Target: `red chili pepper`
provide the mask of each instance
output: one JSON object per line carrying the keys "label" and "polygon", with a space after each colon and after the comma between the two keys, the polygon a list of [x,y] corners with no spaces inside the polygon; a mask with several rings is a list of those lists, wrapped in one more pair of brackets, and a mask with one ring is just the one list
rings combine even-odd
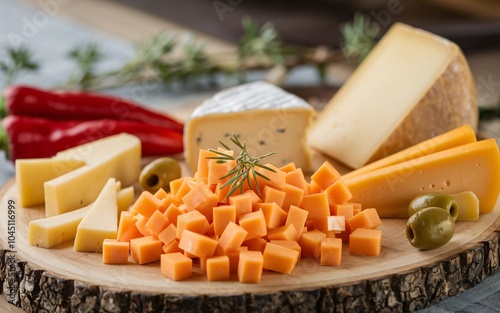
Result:
{"label": "red chili pepper", "polygon": [[70,91],[49,91],[22,85],[16,85],[5,88],[3,98],[0,102],[0,114],[6,115],[6,114],[47,118],[59,120],[68,120],[77,119],[92,120],[109,118],[109,119],[137,121],[160,127],[167,128],[179,132],[183,132],[183,124],[173,118],[142,107],[137,104],[124,99],[99,94]]}
{"label": "red chili pepper", "polygon": [[83,121],[72,120],[68,121],[55,121],[49,119],[10,115],[2,120],[3,130],[0,126],[0,148],[6,151],[7,155],[13,162],[17,159],[26,158],[33,158],[52,157],[58,152],[81,144],[124,132],[137,136],[142,141],[142,156],[178,154],[183,151],[183,143],[182,134],[168,129],[133,121],[107,119]]}

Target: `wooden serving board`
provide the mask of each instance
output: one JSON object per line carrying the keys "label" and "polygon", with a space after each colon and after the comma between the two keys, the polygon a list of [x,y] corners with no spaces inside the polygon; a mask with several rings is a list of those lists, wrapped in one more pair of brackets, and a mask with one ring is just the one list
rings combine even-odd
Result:
{"label": "wooden serving board", "polygon": [[104,265],[101,261],[101,254],[74,252],[71,242],[49,249],[30,246],[27,241],[28,224],[30,220],[44,217],[43,207],[27,208],[15,207],[16,232],[14,249],[7,249],[7,213],[9,200],[17,201],[17,190],[13,179],[0,192],[0,281],[4,295],[9,302],[21,307],[28,312],[37,312],[44,309],[50,312],[59,311],[91,312],[95,311],[114,312],[222,311],[226,312],[253,311],[267,312],[276,311],[319,311],[323,312],[378,311],[411,311],[431,305],[471,287],[497,271],[499,262],[498,230],[500,230],[500,200],[493,213],[481,215],[479,222],[459,222],[456,226],[456,233],[450,242],[441,248],[429,251],[421,251],[412,247],[405,237],[405,220],[384,219],[381,228],[383,232],[382,253],[377,257],[351,256],[348,251],[348,246],[344,245],[341,265],[337,267],[321,266],[318,260],[303,258],[290,275],[264,271],[261,284],[240,284],[235,274],[229,282],[208,282],[199,268],[195,268],[193,277],[185,281],[175,282],[161,275],[159,264],[139,265],[132,263],[125,265]]}

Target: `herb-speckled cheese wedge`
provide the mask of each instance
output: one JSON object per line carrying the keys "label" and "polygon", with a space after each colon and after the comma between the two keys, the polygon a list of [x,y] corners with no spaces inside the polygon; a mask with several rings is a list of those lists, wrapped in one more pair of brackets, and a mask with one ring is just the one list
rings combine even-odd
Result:
{"label": "herb-speckled cheese wedge", "polygon": [[306,132],[312,119],[314,112],[313,108],[305,101],[296,96],[289,93],[274,85],[262,81],[258,81],[226,89],[216,94],[212,98],[208,99],[195,109],[186,124],[185,131],[185,156],[192,173],[196,171],[198,161],[199,149],[219,148],[220,142],[229,143],[228,137],[233,133],[242,141],[246,142],[247,148],[250,154],[256,156],[271,152],[277,153],[267,158],[264,161],[271,163],[279,167],[290,162],[295,162],[296,166],[303,168],[306,172],[311,166],[311,159],[309,151],[306,145]]}

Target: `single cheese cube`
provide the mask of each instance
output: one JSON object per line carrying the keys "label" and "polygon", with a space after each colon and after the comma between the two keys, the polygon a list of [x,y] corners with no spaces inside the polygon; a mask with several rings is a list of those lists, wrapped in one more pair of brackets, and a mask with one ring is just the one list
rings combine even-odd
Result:
{"label": "single cheese cube", "polygon": [[182,201],[182,198],[191,191],[194,186],[196,185],[197,181],[191,178],[187,177],[184,179],[183,179],[182,183],[177,190],[174,197],[175,197],[176,200],[181,201]]}
{"label": "single cheese cube", "polygon": [[209,224],[206,217],[196,210],[179,215],[177,218],[177,238],[180,239],[184,230],[189,230],[197,233],[204,234],[208,228]]}
{"label": "single cheese cube", "polygon": [[184,213],[177,205],[172,203],[168,207],[165,211],[164,214],[170,222],[176,226],[177,226],[177,222],[178,216]]}
{"label": "single cheese cube", "polygon": [[226,227],[230,222],[236,222],[236,207],[233,205],[222,205],[213,208],[213,221],[214,233],[217,235],[221,235]]}
{"label": "single cheese cube", "polygon": [[479,200],[475,194],[471,191],[465,191],[463,192],[449,195],[457,201],[459,209],[459,213],[456,221],[477,221],[479,218],[479,209],[480,207]]}
{"label": "single cheese cube", "polygon": [[295,163],[291,162],[279,168],[283,171],[283,172],[288,173],[296,169],[296,167]]}
{"label": "single cheese cube", "polygon": [[238,221],[240,216],[247,214],[252,212],[253,207],[252,198],[250,194],[244,193],[242,194],[229,197],[229,202],[230,204],[235,206],[236,210],[236,221]]}
{"label": "single cheese cube", "polygon": [[327,160],[311,175],[311,180],[316,184],[323,190],[325,190],[336,181],[340,178],[340,174]]}
{"label": "single cheese cube", "polygon": [[290,172],[287,172],[285,176],[285,182],[290,185],[296,186],[296,187],[301,189],[305,192],[307,192],[308,188],[308,184],[305,178],[302,168],[298,168]]}
{"label": "single cheese cube", "polygon": [[302,201],[302,208],[308,212],[308,219],[314,219],[328,216],[330,215],[330,211],[328,202],[328,198],[326,193],[319,193],[315,194],[303,196]]}
{"label": "single cheese cube", "polygon": [[257,205],[260,203],[262,203],[262,201],[261,197],[252,190],[248,190],[243,193],[243,194],[247,194],[250,195],[252,206],[252,211],[258,210],[257,209]]}
{"label": "single cheese cube", "polygon": [[149,219],[146,217],[139,214],[135,216],[136,221],[135,224],[135,225],[137,229],[142,235],[143,236],[148,236],[152,235],[151,231],[149,229],[146,225]]}
{"label": "single cheese cube", "polygon": [[114,239],[104,239],[103,244],[102,258],[104,264],[127,264],[129,255],[129,242],[121,242]]}
{"label": "single cheese cube", "polygon": [[350,254],[354,255],[377,256],[381,253],[382,237],[382,230],[372,229],[358,228],[350,234],[349,239],[349,248]]}
{"label": "single cheese cube", "polygon": [[177,238],[177,229],[174,224],[169,224],[165,229],[158,234],[158,239],[163,242],[163,243],[168,245],[169,244]]}
{"label": "single cheese cube", "polygon": [[182,233],[179,243],[179,247],[185,251],[197,257],[208,257],[213,256],[218,243],[217,240],[215,240],[206,236],[186,229]]}
{"label": "single cheese cube", "polygon": [[299,167],[309,170],[311,163],[311,159],[308,147],[305,144],[305,133],[313,117],[314,109],[305,101],[269,83],[261,81],[245,84],[227,89],[216,94],[194,110],[185,126],[185,156],[192,173],[197,170],[199,150],[218,146],[220,139],[225,137],[228,129],[236,129],[239,140],[246,143],[247,148],[251,155],[260,155],[273,151],[278,152],[265,159],[270,163],[280,166],[293,162]]}
{"label": "single cheese cube", "polygon": [[118,223],[117,216],[117,192],[114,178],[109,178],[103,189],[78,226],[75,238],[74,247],[74,251],[97,252],[101,252],[104,239],[116,239]]}
{"label": "single cheese cube", "polygon": [[266,221],[263,212],[260,210],[255,212],[250,213],[240,216],[239,221],[239,225],[245,229],[248,233],[245,240],[247,240],[258,237],[267,236],[267,230]]}
{"label": "single cheese cube", "polygon": [[298,252],[296,261],[299,262],[301,257],[301,247],[299,243],[297,241],[293,240],[270,240],[270,243],[288,248],[294,250]]}
{"label": "single cheese cube", "polygon": [[318,259],[320,258],[320,253],[321,241],[326,238],[326,234],[318,230],[312,230],[302,234],[300,241],[300,244],[302,248],[302,256],[306,257],[310,257]]}
{"label": "single cheese cube", "polygon": [[196,210],[205,216],[210,224],[213,220],[213,207],[217,206],[217,197],[209,188],[203,181],[199,181],[186,195],[181,198],[183,202],[189,210]]}
{"label": "single cheese cube", "polygon": [[132,260],[138,264],[145,264],[158,261],[160,260],[160,255],[163,254],[163,244],[159,239],[155,239],[151,236],[147,236],[145,237],[137,238],[130,240],[130,246],[131,256]]}
{"label": "single cheese cube", "polygon": [[253,251],[258,251],[263,252],[267,243],[267,242],[265,239],[258,237],[251,239],[244,242],[243,245],[248,247],[248,250]]}
{"label": "single cheese cube", "polygon": [[196,170],[196,173],[195,173],[197,177],[208,177],[209,166],[210,160],[208,157],[214,157],[218,155],[214,152],[207,150],[208,148],[206,149],[200,149],[198,152],[198,158],[197,167],[192,167],[191,169],[194,174],[194,171],[192,170]]}
{"label": "single cheese cube", "polygon": [[340,265],[341,261],[342,253],[342,240],[338,238],[325,238],[321,240],[320,251],[320,264],[323,265],[336,266]]}
{"label": "single cheese cube", "polygon": [[374,229],[381,225],[382,223],[378,214],[376,210],[372,208],[369,208],[362,211],[349,219],[348,222],[352,232],[356,230],[357,228],[361,228]]}
{"label": "single cheese cube", "polygon": [[210,159],[209,162],[209,166],[207,179],[207,183],[210,184],[214,184],[223,183],[228,180],[228,177],[225,177],[234,166],[235,165],[235,161],[233,160],[220,163],[215,159]]}
{"label": "single cheese cube", "polygon": [[290,208],[285,224],[287,225],[292,224],[295,228],[299,237],[302,234],[304,226],[308,217],[309,212],[298,207],[292,205]]}
{"label": "single cheese cube", "polygon": [[271,229],[284,225],[285,222],[287,217],[287,213],[274,202],[272,203],[261,203],[257,206],[263,212],[265,219],[267,227]]}
{"label": "single cheese cube", "polygon": [[333,209],[333,214],[330,215],[335,215],[344,216],[346,220],[350,219],[354,214],[354,206],[351,204],[345,203],[343,204],[334,204],[330,206],[331,212]]}
{"label": "single cheese cube", "polygon": [[263,257],[261,252],[257,251],[241,251],[239,255],[238,272],[237,270],[238,279],[240,283],[259,283],[261,279],[262,275],[263,265]]}
{"label": "single cheese cube", "polygon": [[109,178],[113,177],[124,186],[131,186],[136,180],[140,173],[141,143],[138,137],[125,133],[111,136],[56,153],[55,160],[79,160],[85,162],[85,165],[44,183],[45,207],[47,216],[52,216],[77,209],[87,205],[96,200],[97,197]]}
{"label": "single cheese cube", "polygon": [[293,205],[298,207],[301,205],[303,196],[305,191],[302,189],[293,185],[291,185],[287,183],[285,183],[283,187],[283,191],[285,192],[285,198],[284,198],[282,207],[287,213],[289,210],[291,208],[289,207]]}
{"label": "single cheese cube", "polygon": [[147,217],[148,218],[152,216],[159,208],[161,204],[161,200],[157,198],[152,194],[148,191],[143,191],[132,207],[131,210],[137,212],[143,216]]}
{"label": "single cheese cube", "polygon": [[290,274],[295,267],[299,254],[297,251],[286,247],[271,243],[268,243],[265,248],[263,254],[263,268],[266,269],[286,274]]}
{"label": "single cheese cube", "polygon": [[286,195],[284,191],[277,190],[268,186],[265,186],[263,190],[263,202],[268,203],[276,203],[280,208],[282,205]]}
{"label": "single cheese cube", "polygon": [[178,252],[175,253],[161,254],[161,274],[175,281],[179,281],[184,280],[192,276],[192,259],[189,258]]}
{"label": "single cheese cube", "polygon": [[292,224],[288,224],[276,228],[269,231],[267,235],[268,239],[273,240],[288,240],[292,241],[298,240],[301,234],[298,233],[294,225]]}
{"label": "single cheese cube", "polygon": [[169,221],[167,217],[158,210],[153,213],[153,214],[146,223],[145,225],[151,232],[153,234],[157,236],[168,226],[170,222]]}
{"label": "single cheese cube", "polygon": [[161,188],[157,190],[154,194],[155,197],[161,200],[163,200],[168,194],[164,189],[160,187]]}
{"label": "single cheese cube", "polygon": [[[474,80],[465,57],[457,45],[443,38],[420,29],[416,29],[400,23],[395,23],[378,43],[322,111],[308,133],[310,146],[353,168],[357,168],[386,156],[394,153],[464,124],[470,124],[474,130],[477,129],[478,118],[477,101]],[[425,72],[421,69],[425,63]],[[427,123],[420,123],[424,118]]]}
{"label": "single cheese cube", "polygon": [[266,168],[262,167],[257,167],[257,172],[268,178],[266,179],[260,176],[257,176],[258,183],[262,190],[266,185],[275,189],[282,190],[284,185],[286,181],[286,174],[277,167],[270,163],[264,164]]}
{"label": "single cheese cube", "polygon": [[243,227],[238,225],[231,221],[228,223],[218,241],[218,245],[222,248],[224,252],[231,251],[236,251],[241,245],[245,239],[248,233]]}
{"label": "single cheese cube", "polygon": [[346,202],[350,200],[353,196],[351,192],[344,181],[342,180],[337,180],[324,191],[326,194],[328,198],[328,202],[330,205],[337,204],[341,204]]}
{"label": "single cheese cube", "polygon": [[[79,160],[58,160],[50,158],[37,158],[35,159],[19,159],[15,161],[16,183],[18,194],[18,205],[22,207],[28,207],[36,205],[40,205],[44,203],[44,183],[83,166],[86,162]],[[36,172],[36,176],[32,174]]]}
{"label": "single cheese cube", "polygon": [[171,196],[178,200],[176,197],[177,192],[180,188],[184,182],[184,180],[188,177],[180,177],[180,178],[172,180],[169,184],[170,192]]}
{"label": "single cheese cube", "polygon": [[138,229],[135,224],[136,222],[134,218],[128,210],[121,212],[119,224],[117,234],[117,240],[123,242],[128,242],[134,238],[142,237],[143,235]]}
{"label": "single cheese cube", "polygon": [[211,257],[206,260],[206,267],[207,277],[208,281],[226,281],[230,279],[230,260],[228,256],[219,256],[215,257]]}

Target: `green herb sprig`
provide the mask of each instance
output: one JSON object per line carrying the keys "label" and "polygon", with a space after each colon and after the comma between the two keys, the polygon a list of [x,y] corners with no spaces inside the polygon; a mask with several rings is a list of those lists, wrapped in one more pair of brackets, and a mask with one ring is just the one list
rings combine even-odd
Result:
{"label": "green herb sprig", "polygon": [[12,47],[8,47],[6,50],[8,58],[8,61],[0,61],[0,72],[3,72],[5,76],[3,84],[5,86],[10,85],[13,81],[21,72],[28,71],[34,72],[39,69],[39,65],[34,59],[32,53],[28,48],[21,46],[16,48]]}
{"label": "green herb sprig", "polygon": [[341,45],[341,49],[347,61],[350,62],[354,61],[355,64],[360,64],[369,53],[375,45],[377,41],[376,39],[380,32],[380,28],[378,24],[372,22],[369,17],[360,13],[356,13],[354,16],[353,21],[349,23],[345,23],[341,28],[341,30],[343,41]]}
{"label": "green herb sprig", "polygon": [[[242,143],[234,133],[229,139],[241,150],[239,156],[235,157],[229,154],[218,150],[210,149],[208,150],[218,155],[216,156],[208,156],[207,159],[215,159],[220,164],[230,161],[235,161],[236,163],[234,167],[225,175],[219,178],[222,179],[230,178],[219,188],[223,189],[230,186],[226,198],[228,198],[239,190],[242,194],[244,191],[245,183],[260,196],[261,193],[257,177],[258,176],[265,180],[270,180],[269,178],[255,169],[257,167],[263,168],[272,172],[276,172],[274,169],[260,163],[261,160],[274,154],[276,152],[271,152],[258,157],[250,156],[247,150],[245,141]],[[227,150],[232,150],[227,145],[222,142],[219,143]],[[254,183],[252,186],[251,177]]]}

